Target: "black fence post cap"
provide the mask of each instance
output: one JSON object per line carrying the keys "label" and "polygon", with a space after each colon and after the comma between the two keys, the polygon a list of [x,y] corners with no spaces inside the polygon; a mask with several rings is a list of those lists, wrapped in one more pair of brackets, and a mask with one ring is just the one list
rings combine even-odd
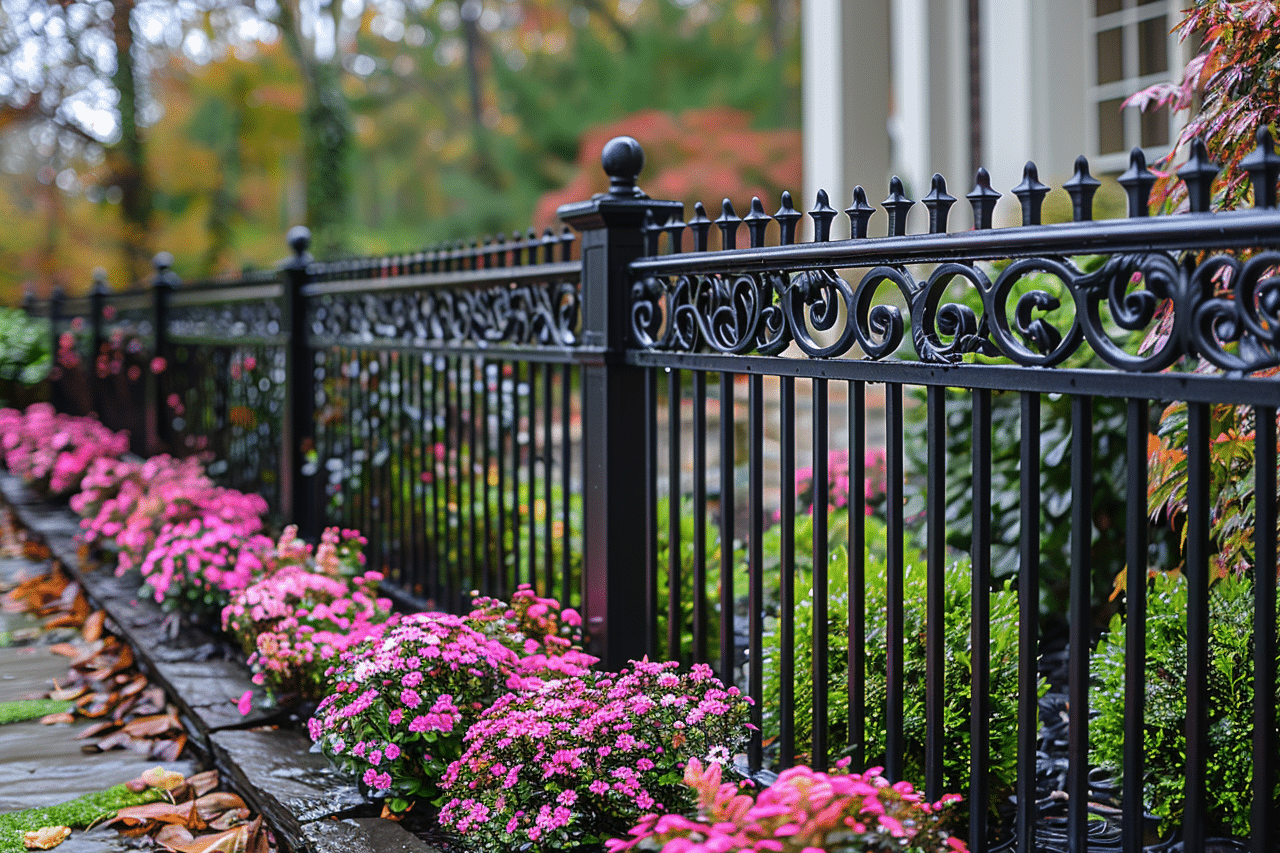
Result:
{"label": "black fence post cap", "polygon": [[92,292],[103,294],[110,293],[111,289],[108,282],[108,274],[105,268],[101,267],[96,267],[92,272],[93,285]]}
{"label": "black fence post cap", "polygon": [[644,194],[637,188],[637,181],[645,163],[644,151],[638,141],[628,135],[612,138],[604,147],[601,156],[601,163],[603,170],[610,178],[610,188],[609,195],[616,197],[627,197],[644,198]]}
{"label": "black fence post cap", "polygon": [[304,262],[310,260],[309,249],[312,239],[311,231],[305,225],[297,225],[290,228],[287,234],[287,242],[294,254],[294,262]]}
{"label": "black fence post cap", "polygon": [[160,287],[177,288],[181,282],[172,270],[174,256],[165,250],[156,254],[153,258],[152,263],[156,272],[152,287]]}

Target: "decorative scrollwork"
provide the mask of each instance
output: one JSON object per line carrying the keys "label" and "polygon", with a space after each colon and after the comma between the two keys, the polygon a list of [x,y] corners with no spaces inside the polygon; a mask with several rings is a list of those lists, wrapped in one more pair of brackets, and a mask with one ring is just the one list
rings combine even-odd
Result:
{"label": "decorative scrollwork", "polygon": [[279,302],[275,300],[254,300],[219,304],[178,306],[171,306],[167,333],[172,336],[197,336],[239,339],[256,335],[275,335],[281,332],[281,311]]}
{"label": "decorative scrollwork", "polygon": [[556,282],[501,286],[478,290],[455,288],[393,293],[325,294],[312,302],[308,324],[313,335],[329,339],[365,343],[377,340],[411,341],[420,345],[432,343],[469,344],[509,344],[571,347],[579,344],[580,292],[577,282]]}
{"label": "decorative scrollwork", "polygon": [[[977,263],[961,261],[938,263],[923,283],[902,265],[886,264],[870,269],[855,286],[828,266],[799,271],[718,272],[649,276],[632,283],[630,312],[634,343],[643,349],[777,355],[793,344],[811,359],[840,357],[857,345],[868,359],[880,360],[900,351],[910,313],[911,343],[919,360],[943,365],[960,363],[967,354],[1006,358],[1024,366],[1052,367],[1061,364],[1085,345],[1109,366],[1129,372],[1163,371],[1181,358],[1201,356],[1224,370],[1249,373],[1280,366],[1280,252],[1265,252],[1245,261],[1224,254],[1195,263],[1195,256],[1154,251],[1112,255],[1088,273],[1069,258],[1053,256],[1019,258],[1004,266],[994,280]],[[953,295],[957,286],[970,288],[974,298],[958,299]]]}
{"label": "decorative scrollwork", "polygon": [[[1205,297],[1196,307],[1190,335],[1192,346],[1212,364],[1228,371],[1253,372],[1280,366],[1280,253],[1266,252],[1257,255],[1242,264],[1238,259],[1220,256],[1211,259],[1196,269],[1190,291]],[[1228,291],[1235,298],[1226,298]]]}

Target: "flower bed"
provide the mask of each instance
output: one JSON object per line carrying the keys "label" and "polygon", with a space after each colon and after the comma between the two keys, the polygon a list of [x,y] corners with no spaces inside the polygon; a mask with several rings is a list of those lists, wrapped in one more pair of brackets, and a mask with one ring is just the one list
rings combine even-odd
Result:
{"label": "flower bed", "polygon": [[[159,457],[139,463],[118,459],[127,442],[89,419],[65,418],[46,406],[22,412],[0,410],[5,465],[50,494],[71,495],[71,507],[82,516],[83,541],[116,561],[118,574],[138,569],[143,590],[170,609],[220,615],[222,628],[244,649],[255,677],[277,700],[307,698],[320,700],[307,729],[322,751],[400,814],[422,800],[441,806],[440,821],[473,847],[495,851],[517,844],[534,851],[672,844],[675,851],[697,840],[713,808],[730,808],[712,822],[713,832],[726,831],[728,819],[753,819],[736,830],[743,839],[765,826],[756,820],[778,802],[794,803],[804,780],[814,780],[807,803],[818,808],[821,792],[861,784],[833,813],[830,800],[814,820],[845,820],[819,840],[809,824],[774,822],[757,848],[782,851],[795,837],[809,847],[872,850],[940,851],[964,849],[938,828],[939,814],[902,785],[868,796],[883,787],[872,777],[828,777],[798,767],[762,793],[756,807],[730,783],[707,795],[747,742],[747,700],[701,664],[682,674],[674,663],[635,662],[619,674],[591,670],[597,660],[583,651],[582,617],[525,585],[508,601],[478,597],[465,618],[432,612],[397,617],[375,592],[382,574],[365,570],[360,533],[330,528],[314,550],[290,528],[274,541],[264,533],[262,498],[215,486],[198,461]],[[609,841],[630,831],[633,841]]]}

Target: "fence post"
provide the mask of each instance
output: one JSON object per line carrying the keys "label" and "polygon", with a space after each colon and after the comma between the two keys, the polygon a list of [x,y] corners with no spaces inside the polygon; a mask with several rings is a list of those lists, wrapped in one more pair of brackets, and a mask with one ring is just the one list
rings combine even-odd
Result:
{"label": "fence post", "polygon": [[104,418],[104,395],[102,391],[102,378],[98,376],[97,367],[105,338],[103,326],[106,295],[110,293],[106,270],[100,267],[93,270],[93,285],[90,292],[90,311],[91,347],[86,365],[85,375],[90,388],[90,403],[100,419]]}
{"label": "fence post", "polygon": [[642,224],[650,211],[655,221],[666,222],[672,216],[683,220],[683,203],[649,199],[635,184],[645,160],[641,146],[631,137],[617,137],[605,145],[600,161],[612,184],[608,193],[559,208],[560,219],[581,233],[583,346],[602,350],[602,359],[582,367],[584,456],[583,489],[584,503],[583,606],[593,654],[601,658],[605,667],[614,670],[644,654],[647,614],[640,603],[645,601],[645,481],[649,460],[645,435],[646,417],[637,417],[637,408],[644,397],[644,369],[625,364],[624,356],[630,333],[628,298],[630,287],[629,264],[643,253]]}
{"label": "fence post", "polygon": [[309,274],[311,233],[305,226],[296,226],[288,232],[288,242],[294,255],[281,266],[282,296],[281,320],[287,339],[285,359],[285,393],[281,424],[280,495],[282,515],[286,522],[297,524],[301,538],[314,541],[320,536],[320,510],[316,464],[307,460],[308,454],[314,454],[314,356],[307,343],[305,286],[310,280]]}
{"label": "fence post", "polygon": [[[155,275],[152,283],[153,309],[153,365],[156,358],[163,359],[166,368],[171,360],[167,338],[170,295],[182,283],[171,268],[175,258],[168,252],[160,252],[153,257]],[[147,448],[150,453],[171,451],[171,422],[163,413],[165,408],[161,398],[160,375],[148,364],[145,370]]]}
{"label": "fence post", "polygon": [[65,295],[62,286],[55,286],[51,293],[48,305],[49,336],[52,365],[50,373],[49,400],[55,411],[62,412],[66,404],[62,383],[64,367],[60,360],[60,339],[59,324],[62,318]]}

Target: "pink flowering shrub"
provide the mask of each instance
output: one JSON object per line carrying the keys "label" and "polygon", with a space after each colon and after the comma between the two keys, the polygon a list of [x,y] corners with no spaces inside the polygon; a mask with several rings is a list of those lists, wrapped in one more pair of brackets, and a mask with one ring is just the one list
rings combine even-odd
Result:
{"label": "pink flowering shrub", "polygon": [[196,498],[196,513],[189,519],[165,524],[141,564],[144,593],[149,593],[167,609],[181,609],[192,615],[217,617],[233,593],[245,588],[264,571],[263,559],[274,543],[262,533],[262,517],[267,511],[266,500],[255,494],[246,494],[231,489],[211,488]]}
{"label": "pink flowering shrub", "polygon": [[98,460],[86,476],[81,491],[70,500],[71,508],[81,515],[82,539],[86,544],[116,552],[118,575],[140,566],[165,525],[191,519],[197,514],[200,502],[214,487],[197,458],[179,460],[167,455],[159,455],[138,463],[116,460]]}
{"label": "pink flowering shrub", "polygon": [[0,446],[5,466],[38,490],[55,497],[69,496],[78,490],[82,479],[94,461],[102,457],[118,457],[128,449],[127,433],[114,433],[95,419],[58,414],[48,403],[32,404],[24,413],[10,409],[0,410]]}
{"label": "pink flowering shrub", "polygon": [[524,655],[475,628],[469,619],[438,613],[415,614],[375,630],[370,638],[340,654],[340,662],[325,673],[331,686],[308,725],[310,736],[342,769],[360,778],[375,795],[386,796],[393,811],[403,811],[414,797],[433,799],[439,795],[439,781],[448,765],[462,753],[462,735],[483,710],[511,689],[541,685],[545,679],[583,675],[595,659],[572,647],[555,656]]}
{"label": "pink flowering shrub", "polygon": [[960,798],[949,794],[936,804],[925,803],[909,782],[891,784],[879,775],[881,768],[873,768],[862,774],[848,774],[843,760],[830,775],[801,765],[787,770],[757,797],[741,792],[739,786],[722,782],[719,763],[702,764],[695,757],[685,767],[684,782],[697,794],[697,816],[692,818],[676,814],[647,814],[630,832],[631,838],[606,840],[608,853],[642,849],[671,853],[761,851],[776,853],[811,853],[834,849],[847,853],[961,853],[967,846],[944,829],[949,804]]}
{"label": "pink flowering shrub", "polygon": [[509,603],[490,597],[475,597],[468,621],[472,627],[509,647],[521,657],[521,668],[534,671],[544,668],[556,668],[562,664],[586,668],[594,661],[584,663],[579,657],[585,639],[580,615],[572,608],[562,608],[556,599],[538,597],[530,584],[520,584]]}
{"label": "pink flowering shrub", "polygon": [[344,566],[363,562],[363,537],[353,531],[325,530],[314,558],[309,545],[296,538],[296,526],[289,526],[264,561],[270,574],[236,593],[222,612],[222,627],[241,643],[256,683],[265,685],[274,697],[292,696],[320,700],[327,685],[325,674],[341,653],[370,637],[390,615],[391,601],[377,597],[377,586],[383,575],[373,571],[349,579]]}
{"label": "pink flowering shrub", "polygon": [[623,833],[647,812],[682,812],[693,805],[692,791],[680,784],[681,770],[687,761],[700,757],[726,763],[746,745],[748,702],[736,688],[725,688],[706,665],[695,665],[690,674],[679,674],[676,663],[640,661],[617,674],[599,673],[547,683],[538,690],[506,695],[485,711],[465,735],[466,752],[448,767],[442,782],[448,798],[440,812],[441,824],[458,832],[470,848],[495,852],[512,849],[563,850],[581,846],[598,847],[603,840]]}
{"label": "pink flowering shrub", "polygon": [[[883,501],[886,492],[887,466],[885,451],[881,448],[874,448],[866,451],[864,458],[864,481],[862,485],[865,502],[865,515],[872,515],[875,508]],[[832,510],[847,508],[850,502],[851,474],[848,450],[832,450],[828,455],[828,494],[829,506]],[[811,513],[814,504],[813,469],[809,467],[796,469],[795,476],[797,506]]]}

